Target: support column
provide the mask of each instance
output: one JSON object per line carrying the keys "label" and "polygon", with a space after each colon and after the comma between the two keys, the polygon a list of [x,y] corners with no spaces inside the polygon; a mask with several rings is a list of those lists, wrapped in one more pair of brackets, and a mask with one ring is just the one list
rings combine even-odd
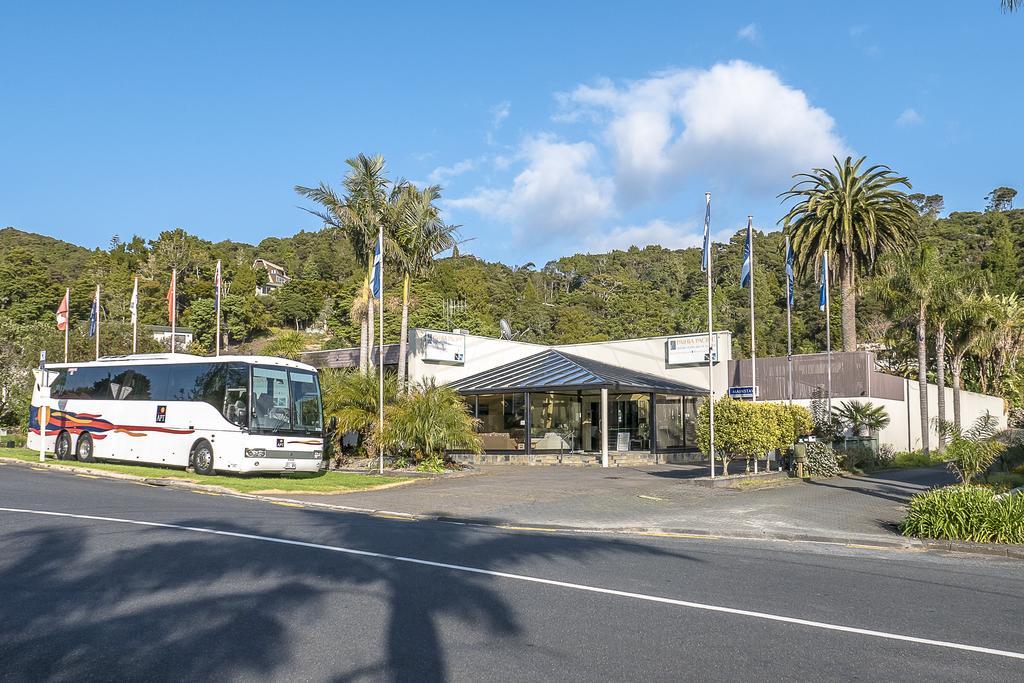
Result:
{"label": "support column", "polygon": [[656,409],[656,393],[650,393],[649,406],[649,418],[648,422],[649,432],[649,445],[651,452],[655,457],[655,463],[660,465],[660,460],[657,449],[657,432]]}
{"label": "support column", "polygon": [[608,424],[609,420],[608,413],[608,391],[607,387],[601,387],[601,443],[602,467],[607,468],[609,465],[608,442],[608,433],[609,435]]}
{"label": "support column", "polygon": [[531,407],[531,396],[529,392],[524,392],[525,408],[524,414],[525,430],[525,453],[530,459],[532,465],[532,443],[531,434],[532,430]]}

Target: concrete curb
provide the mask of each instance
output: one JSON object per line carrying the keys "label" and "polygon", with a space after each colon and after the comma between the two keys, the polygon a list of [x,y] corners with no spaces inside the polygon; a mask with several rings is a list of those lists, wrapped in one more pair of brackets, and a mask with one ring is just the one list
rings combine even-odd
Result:
{"label": "concrete curb", "polygon": [[764,532],[760,534],[699,528],[664,527],[592,527],[556,524],[540,525],[501,519],[478,519],[439,515],[426,515],[379,509],[339,505],[273,495],[244,493],[217,486],[200,484],[176,478],[145,477],[56,463],[37,463],[0,456],[0,462],[33,467],[42,467],[73,473],[84,473],[94,476],[133,481],[143,484],[215,494],[288,506],[413,521],[432,522],[516,531],[597,535],[635,535],[702,540],[715,540],[719,539],[827,544],[862,549],[917,551],[968,554],[1024,560],[1024,545],[1008,545],[903,537],[866,537],[790,532]]}

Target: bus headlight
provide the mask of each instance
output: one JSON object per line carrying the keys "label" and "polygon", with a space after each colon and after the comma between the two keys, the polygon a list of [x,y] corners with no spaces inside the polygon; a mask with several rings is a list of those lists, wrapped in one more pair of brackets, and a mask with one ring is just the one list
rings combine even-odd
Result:
{"label": "bus headlight", "polygon": [[314,459],[322,459],[323,457],[323,451],[321,450],[315,450],[314,449],[313,454]]}
{"label": "bus headlight", "polygon": [[266,457],[266,449],[262,448],[245,448],[245,457]]}

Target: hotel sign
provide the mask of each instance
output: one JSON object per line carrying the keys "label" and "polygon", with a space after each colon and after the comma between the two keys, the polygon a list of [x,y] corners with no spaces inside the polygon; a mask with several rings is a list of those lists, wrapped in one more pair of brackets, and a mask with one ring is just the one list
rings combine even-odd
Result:
{"label": "hotel sign", "polygon": [[465,358],[465,336],[460,334],[453,334],[437,332],[426,332],[420,339],[422,346],[423,361],[463,365]]}
{"label": "hotel sign", "polygon": [[[708,363],[708,337],[706,334],[690,335],[666,339],[666,360],[668,366]],[[719,336],[716,332],[712,337],[713,343],[713,361],[718,363],[719,355]]]}

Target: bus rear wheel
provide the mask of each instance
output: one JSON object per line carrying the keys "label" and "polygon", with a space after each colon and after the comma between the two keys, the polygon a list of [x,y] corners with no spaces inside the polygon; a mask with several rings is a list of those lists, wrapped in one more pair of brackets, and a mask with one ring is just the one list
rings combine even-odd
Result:
{"label": "bus rear wheel", "polygon": [[94,453],[94,444],[91,435],[87,432],[83,432],[78,439],[76,453],[78,461],[89,463],[95,462]]}
{"label": "bus rear wheel", "polygon": [[193,448],[192,458],[194,471],[198,474],[205,475],[210,475],[214,474],[214,459],[212,447],[206,440],[201,440],[197,442]]}
{"label": "bus rear wheel", "polygon": [[57,437],[54,448],[55,456],[57,460],[70,460],[74,459],[74,455],[72,451],[71,435],[66,431],[61,431]]}

